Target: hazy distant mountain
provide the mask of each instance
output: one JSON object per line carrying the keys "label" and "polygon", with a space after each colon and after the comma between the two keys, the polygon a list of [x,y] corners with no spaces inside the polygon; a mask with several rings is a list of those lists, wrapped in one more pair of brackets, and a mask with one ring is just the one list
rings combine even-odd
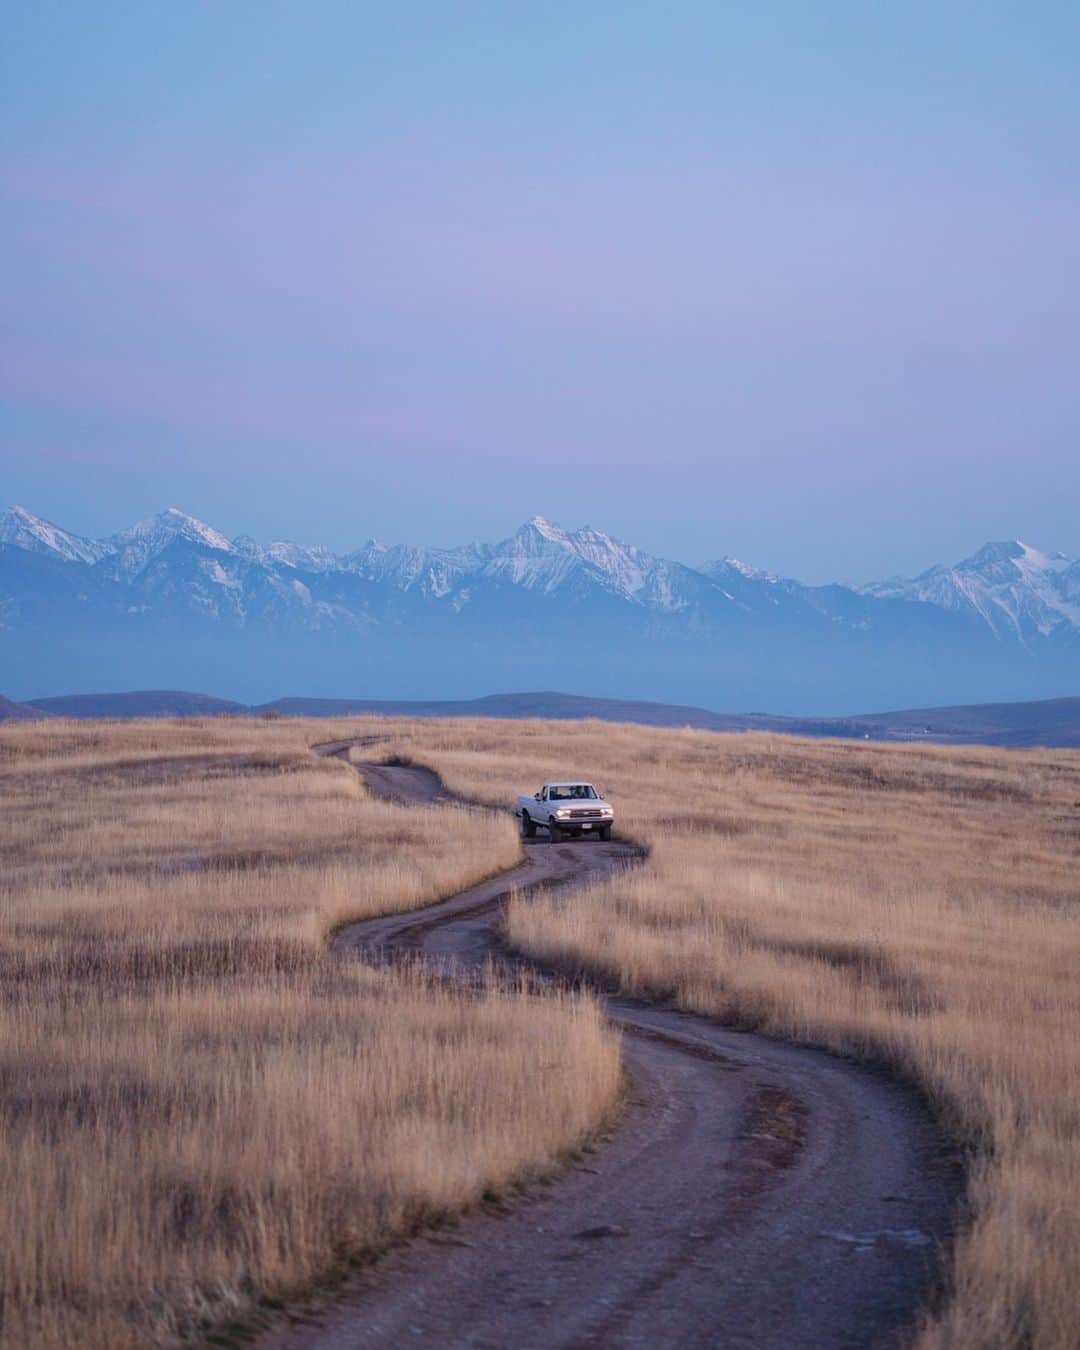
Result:
{"label": "hazy distant mountain", "polygon": [[695,568],[650,554],[589,527],[571,532],[536,516],[503,542],[446,549],[367,544],[344,555],[285,541],[232,540],[174,507],[101,541],[81,538],[16,506],[0,517],[0,648],[5,682],[18,696],[82,685],[190,685],[225,688],[253,701],[291,687],[327,694],[468,697],[493,686],[601,687],[613,696],[825,713],[865,705],[935,703],[1036,697],[1068,691],[1080,676],[1080,564],[1017,543],[991,544],[957,565],[867,586],[809,586],[727,558]]}
{"label": "hazy distant mountain", "polygon": [[1018,541],[988,544],[970,557],[951,567],[936,566],[910,580],[898,578],[864,587],[862,592],[876,597],[926,601],[947,610],[975,615],[999,636],[1023,640],[1055,637],[1074,639],[1080,631],[1080,561],[1072,561],[1060,553],[1047,554]]}

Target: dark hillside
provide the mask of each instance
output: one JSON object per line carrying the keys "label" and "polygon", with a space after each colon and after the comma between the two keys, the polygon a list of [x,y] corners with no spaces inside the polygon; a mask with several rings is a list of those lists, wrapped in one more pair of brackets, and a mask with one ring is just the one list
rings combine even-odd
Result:
{"label": "dark hillside", "polygon": [[115,693],[77,694],[32,700],[30,706],[42,713],[79,718],[188,717],[246,712],[245,706],[236,702],[201,693],[153,690]]}

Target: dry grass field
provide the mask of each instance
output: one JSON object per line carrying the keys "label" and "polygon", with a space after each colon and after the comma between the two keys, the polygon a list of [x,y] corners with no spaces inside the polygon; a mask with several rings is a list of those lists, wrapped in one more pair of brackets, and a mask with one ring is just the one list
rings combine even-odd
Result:
{"label": "dry grass field", "polygon": [[7,1346],[143,1346],[184,1340],[387,1240],[550,1162],[597,1125],[618,1092],[618,1046],[590,999],[492,988],[476,999],[414,975],[373,970],[328,955],[327,932],[343,920],[421,904],[513,862],[519,854],[513,822],[447,808],[443,818],[366,799],[358,776],[342,762],[315,758],[307,746],[334,733],[326,725],[234,719],[184,722],[18,724],[0,728],[0,1341]]}
{"label": "dry grass field", "polygon": [[356,774],[307,750],[317,740],[381,730],[383,748],[434,765],[457,791],[499,806],[548,777],[588,774],[614,797],[623,830],[651,847],[646,865],[564,902],[516,904],[507,919],[511,940],[547,961],[761,1030],[888,1062],[923,1086],[972,1155],[970,1211],[954,1256],[951,1291],[921,1331],[922,1347],[1074,1346],[1080,1241],[1080,753],[863,745],[578,723],[385,721],[308,722],[232,719],[176,723],[34,723],[0,729],[0,959],[3,981],[0,1225],[5,1345],[164,1344],[274,1294],[550,1160],[589,1130],[610,1105],[618,1083],[617,1046],[587,998],[532,998],[493,988],[476,1001],[420,977],[338,962],[326,954],[326,934],[341,920],[423,903],[515,860],[512,823],[448,810],[447,820],[366,799]]}
{"label": "dry grass field", "polygon": [[1078,1344],[1080,1265],[1080,752],[873,745],[581,724],[451,722],[394,724],[395,749],[436,766],[453,789],[495,804],[554,776],[589,775],[614,798],[622,829],[652,847],[647,865],[564,902],[519,904],[509,913],[509,937],[519,947],[568,970],[589,970],[632,991],[776,1034],[888,1062],[925,1088],[954,1132],[972,1151],[970,1214],[954,1254],[950,1295],[921,1331],[921,1347],[1071,1349]]}

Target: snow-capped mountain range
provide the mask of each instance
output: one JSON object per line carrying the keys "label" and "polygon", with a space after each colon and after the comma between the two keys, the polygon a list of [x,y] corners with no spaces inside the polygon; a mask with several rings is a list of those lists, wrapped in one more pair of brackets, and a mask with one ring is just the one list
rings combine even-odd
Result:
{"label": "snow-capped mountain range", "polygon": [[1080,563],[1059,552],[1046,553],[1016,540],[987,544],[970,557],[952,566],[935,566],[913,579],[895,578],[863,587],[863,593],[885,598],[924,601],[954,612],[968,611],[979,616],[995,634],[1003,638],[1051,637],[1056,631],[1080,630]]}
{"label": "snow-capped mountain range", "polygon": [[880,705],[893,691],[906,702],[964,694],[973,698],[1060,692],[1080,671],[1080,563],[1015,541],[989,544],[954,566],[936,566],[916,577],[860,585],[808,586],[726,557],[694,567],[652,555],[590,527],[569,531],[537,515],[502,542],[443,549],[367,543],[347,555],[279,540],[264,546],[246,535],[233,539],[174,507],[105,539],[87,539],[13,506],[0,517],[0,652],[21,674],[6,691],[26,695],[57,685],[56,661],[75,659],[117,682],[179,659],[190,673],[259,670],[234,692],[246,697],[263,693],[263,675],[307,670],[311,692],[347,683],[350,695],[360,692],[454,694],[492,687],[492,671],[519,686],[578,671],[617,692],[656,697],[737,698],[812,702],[820,710],[833,696],[849,710],[865,688],[866,706]]}

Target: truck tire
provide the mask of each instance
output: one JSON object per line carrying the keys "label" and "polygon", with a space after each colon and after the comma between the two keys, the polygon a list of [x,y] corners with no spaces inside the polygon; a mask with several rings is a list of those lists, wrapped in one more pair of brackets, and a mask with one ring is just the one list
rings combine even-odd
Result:
{"label": "truck tire", "polygon": [[562,833],[558,826],[552,821],[549,825],[550,840],[552,844],[561,842],[562,837]]}
{"label": "truck tire", "polygon": [[521,823],[523,837],[528,838],[534,838],[536,834],[536,824],[531,818],[527,811],[523,811]]}
{"label": "truck tire", "polygon": [[611,835],[611,825],[605,825],[600,828],[599,833],[599,837],[602,842],[606,842],[610,841]]}

